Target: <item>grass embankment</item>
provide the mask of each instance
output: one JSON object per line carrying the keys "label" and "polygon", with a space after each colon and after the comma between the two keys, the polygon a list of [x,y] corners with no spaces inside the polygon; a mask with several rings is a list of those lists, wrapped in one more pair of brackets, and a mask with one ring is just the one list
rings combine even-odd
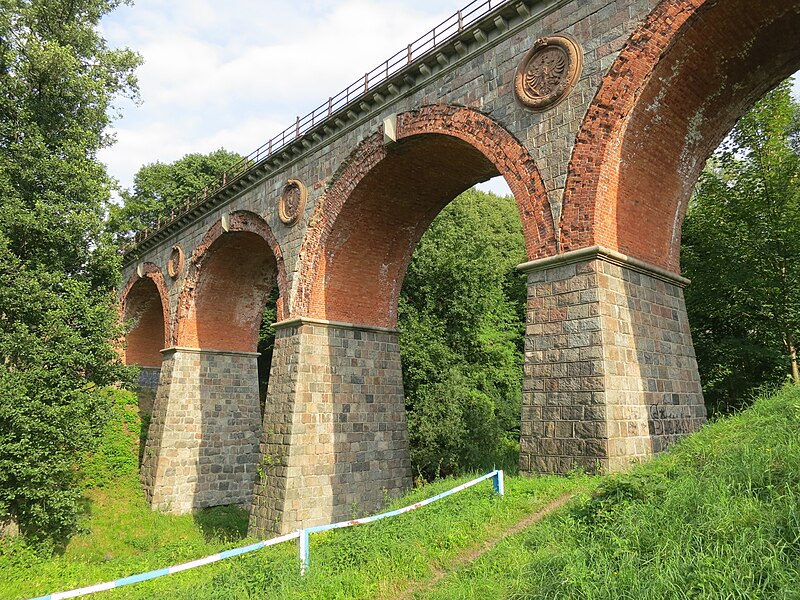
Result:
{"label": "grass embankment", "polygon": [[[458,557],[565,493],[591,486],[589,477],[578,475],[571,478],[506,478],[506,498],[496,498],[488,481],[457,495],[409,514],[372,524],[311,537],[311,570],[303,579],[299,575],[296,541],[178,574],[100,594],[107,598],[239,598],[262,597],[295,598],[372,598],[382,595],[390,596],[413,581],[428,579],[436,570],[453,566]],[[248,515],[239,509],[222,507],[180,517],[150,511],[139,488],[136,465],[138,426],[132,415],[132,399],[122,393],[117,404],[117,416],[102,447],[87,470],[94,488],[87,490],[86,532],[73,538],[62,555],[44,558],[18,544],[0,543],[0,598],[24,598],[80,587],[181,563],[254,541],[244,538]],[[428,484],[390,505],[397,508],[427,498],[471,478],[465,477]]]}
{"label": "grass embankment", "polygon": [[[296,545],[291,543],[102,595],[109,598],[362,598],[407,596],[437,598],[800,598],[800,389],[788,388],[736,416],[714,423],[665,454],[625,475],[602,478],[508,478],[506,498],[495,498],[489,482],[410,514],[369,525],[312,537],[311,572],[304,578],[299,577]],[[106,487],[90,491],[90,532],[74,538],[62,556],[44,559],[17,547],[0,545],[0,598],[19,598],[86,585],[185,561],[241,544],[247,515],[234,509],[217,509],[179,518],[149,511],[138,489],[135,472],[116,475]],[[586,492],[563,510],[504,541],[465,568],[458,567],[483,544],[561,494],[578,490]],[[409,504],[453,486],[464,479],[441,481],[410,493],[392,506]],[[451,572],[433,586],[425,585],[442,570]]]}
{"label": "grass embankment", "polygon": [[788,387],[771,397],[761,398],[751,408],[735,416],[717,421],[665,454],[627,474],[602,479],[595,490],[552,517],[501,544],[466,569],[451,574],[435,590],[418,595],[430,598],[589,598],[593,599],[734,598],[800,598],[800,388]]}

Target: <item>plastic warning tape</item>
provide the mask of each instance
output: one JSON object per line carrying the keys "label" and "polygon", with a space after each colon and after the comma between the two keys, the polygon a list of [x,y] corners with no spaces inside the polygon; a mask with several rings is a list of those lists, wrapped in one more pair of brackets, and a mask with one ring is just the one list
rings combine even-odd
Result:
{"label": "plastic warning tape", "polygon": [[103,583],[68,591],[55,593],[38,597],[32,600],[58,600],[80,596],[108,590],[149,580],[179,572],[258,550],[262,548],[299,538],[300,532],[296,531],[285,535],[268,540],[261,541],[250,545],[225,551],[189,562],[143,573]]}

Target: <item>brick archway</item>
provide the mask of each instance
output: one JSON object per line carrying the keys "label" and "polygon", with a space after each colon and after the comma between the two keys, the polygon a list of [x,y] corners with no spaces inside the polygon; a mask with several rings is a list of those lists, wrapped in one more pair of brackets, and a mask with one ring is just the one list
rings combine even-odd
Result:
{"label": "brick archway", "polygon": [[744,112],[763,94],[800,67],[800,8],[794,0],[764,0],[756,9],[746,0],[662,0],[632,35],[603,80],[578,133],[569,168],[560,227],[561,246],[564,252],[598,244],[679,273],[680,229],[688,200],[705,161]]}
{"label": "brick archway", "polygon": [[404,274],[416,244],[433,219],[447,203],[474,184],[498,175],[505,178],[517,201],[529,258],[539,258],[556,253],[555,236],[551,210],[538,168],[525,147],[501,126],[486,115],[465,107],[434,105],[396,115],[397,143],[385,145],[382,131],[367,138],[351,153],[318,203],[301,249],[303,264],[293,294],[292,316],[303,316],[368,325],[392,327],[396,324],[396,308]]}
{"label": "brick archway", "polygon": [[134,325],[126,337],[126,347],[124,351],[124,360],[126,364],[137,364],[142,366],[155,367],[159,366],[162,360],[160,351],[168,345],[171,336],[170,327],[168,296],[162,272],[157,265],[147,262],[140,266],[141,276],[135,272],[129,279],[120,296],[120,312],[124,320],[134,320]]}
{"label": "brick archway", "polygon": [[278,285],[277,315],[279,320],[285,317],[285,294],[287,282],[282,252],[275,237],[266,221],[257,214],[247,211],[237,211],[227,216],[225,224],[221,219],[209,229],[192,255],[188,273],[178,301],[176,320],[177,325],[174,343],[178,346],[249,352],[255,351],[263,309],[273,285]]}

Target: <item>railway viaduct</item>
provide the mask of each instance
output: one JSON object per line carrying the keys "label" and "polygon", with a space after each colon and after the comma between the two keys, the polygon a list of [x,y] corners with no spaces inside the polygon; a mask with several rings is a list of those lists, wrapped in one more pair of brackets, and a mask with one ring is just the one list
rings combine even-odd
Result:
{"label": "railway viaduct", "polygon": [[[686,315],[679,261],[681,224],[693,186],[707,158],[739,118],[760,96],[800,67],[800,4],[795,0],[477,0],[261,147],[178,213],[166,216],[155,231],[142,232],[124,258],[123,315],[134,325],[127,338],[126,361],[143,366],[143,383],[158,388],[142,466],[142,481],[152,507],[179,513],[217,504],[251,503],[251,533],[282,532],[348,517],[355,506],[368,512],[411,483],[396,315],[399,290],[414,247],[436,214],[462,191],[493,176],[503,175],[516,199],[527,248],[528,297],[520,461],[521,472],[564,472],[575,465],[612,471],[660,450],[705,422],[705,409]],[[259,406],[256,346],[264,303],[277,290],[276,336],[265,408]]]}

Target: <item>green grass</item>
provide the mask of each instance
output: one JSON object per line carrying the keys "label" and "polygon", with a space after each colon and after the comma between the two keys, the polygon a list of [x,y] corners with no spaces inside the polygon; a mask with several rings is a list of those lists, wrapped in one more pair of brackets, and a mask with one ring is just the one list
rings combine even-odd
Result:
{"label": "green grass", "polygon": [[[800,389],[788,388],[736,416],[716,422],[659,457],[623,475],[598,478],[575,475],[571,477],[507,478],[505,499],[494,496],[490,481],[409,514],[368,525],[311,536],[311,572],[300,578],[296,543],[292,542],[186,572],[102,594],[107,598],[317,598],[322,599],[392,597],[409,588],[426,598],[614,598],[800,598]],[[18,543],[0,542],[0,598],[23,598],[96,583],[190,560],[252,541],[243,538],[248,517],[242,510],[221,507],[182,518],[153,512],[146,505],[134,473],[127,473],[88,493],[90,510],[86,532],[73,539],[62,556],[42,557]],[[457,568],[459,557],[560,495],[580,490],[579,497],[563,510],[503,542],[464,568]],[[392,504],[395,508],[434,495],[470,478],[464,477],[431,483]],[[450,573],[430,590],[424,586],[438,568]]]}
{"label": "green grass", "polygon": [[[506,478],[506,498],[497,498],[489,481],[417,511],[373,524],[311,536],[311,572],[300,578],[296,541],[160,579],[101,593],[105,598],[243,598],[260,597],[301,598],[371,598],[403,588],[408,582],[429,577],[435,567],[446,567],[453,558],[563,494],[590,486],[590,478],[577,474],[572,477]],[[88,481],[100,486],[87,490],[87,516],[84,532],[72,539],[62,555],[46,557],[19,543],[0,542],[0,598],[25,598],[80,587],[181,563],[254,541],[246,538],[247,512],[235,508],[220,507],[181,517],[151,511],[143,498],[136,471],[124,454],[135,457],[138,426],[131,416],[136,400],[123,394],[116,401],[117,413],[99,452],[89,458]],[[439,481],[415,490],[392,504],[390,509],[411,504],[471,479],[474,475]]]}
{"label": "green grass", "polygon": [[[505,499],[495,496],[489,481],[454,496],[399,517],[346,530],[314,535],[311,539],[311,572],[303,579],[299,575],[296,541],[193,570],[105,593],[107,598],[241,598],[260,597],[303,598],[369,598],[402,586],[408,581],[427,578],[435,565],[444,566],[461,551],[488,537],[566,492],[588,485],[589,478],[577,475],[572,478],[507,478]],[[135,481],[124,481],[91,493],[92,515],[89,520],[90,531],[74,538],[63,555],[45,559],[19,547],[0,552],[0,598],[22,598],[80,587],[191,560],[254,540],[246,539],[225,540],[221,534],[233,532],[236,539],[246,526],[246,512],[219,507],[193,516],[178,517],[149,511]],[[413,492],[392,506],[411,504],[469,479],[465,477],[437,482]]]}
{"label": "green grass", "polygon": [[800,388],[788,387],[772,397],[760,398],[751,409],[710,425],[669,452],[625,475],[604,478],[592,492],[576,500],[565,510],[518,535],[508,539],[467,568],[450,574],[435,590],[419,595],[429,598],[566,598],[616,599],[709,598],[800,598]]}

